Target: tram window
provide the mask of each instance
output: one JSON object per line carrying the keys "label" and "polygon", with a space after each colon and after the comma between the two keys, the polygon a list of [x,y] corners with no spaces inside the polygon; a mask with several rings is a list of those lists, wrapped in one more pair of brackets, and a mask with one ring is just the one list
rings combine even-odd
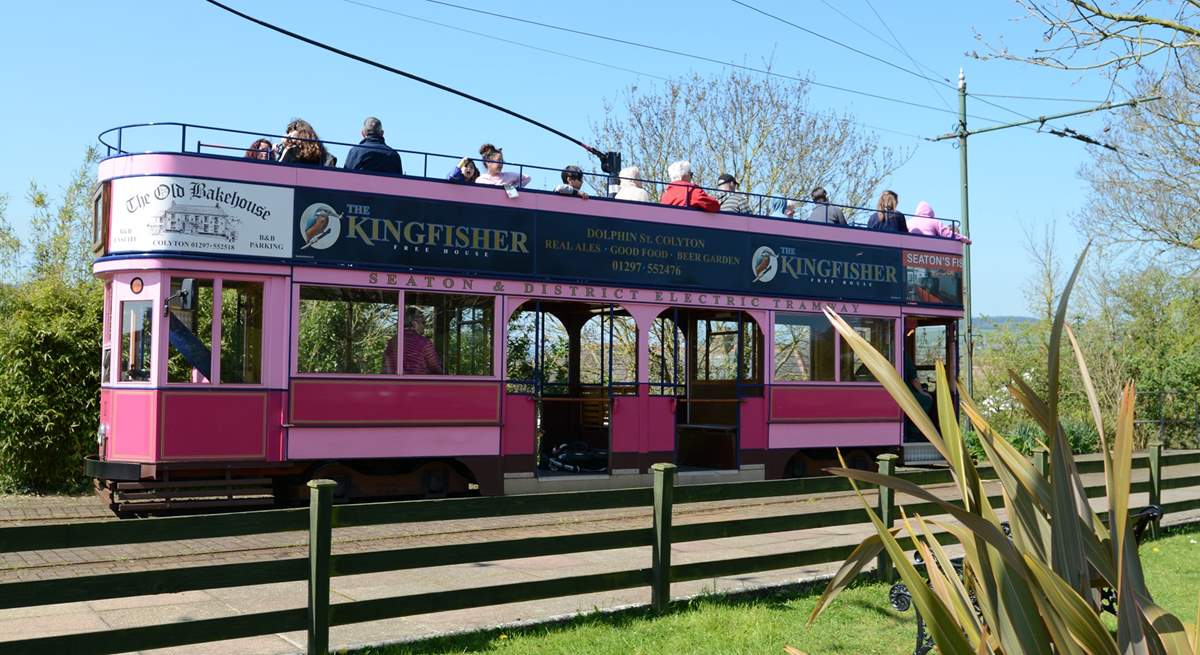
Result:
{"label": "tram window", "polygon": [[622,311],[611,311],[607,308],[596,308],[597,314],[585,322],[581,330],[580,357],[580,382],[585,385],[612,386],[614,393],[637,393],[637,327],[633,317]]}
{"label": "tram window", "polygon": [[153,348],[152,327],[154,303],[148,300],[126,301],[120,304],[121,312],[120,324],[121,336],[120,381],[150,381]]}
{"label": "tram window", "polygon": [[545,394],[562,394],[568,392],[569,372],[569,339],[567,331],[562,322],[550,312],[535,310],[536,303],[531,303],[513,314],[508,326],[507,357],[508,392],[513,393],[534,393],[540,381]]}
{"label": "tram window", "polygon": [[227,280],[222,283],[220,363],[220,382],[227,383],[256,384],[261,382],[263,303],[264,284],[257,282]]}
{"label": "tram window", "polygon": [[493,297],[451,294],[405,293],[405,313],[403,365],[405,374],[438,374],[472,376],[492,375],[493,369],[493,333],[494,301]]}
{"label": "tram window", "polygon": [[659,316],[655,321],[650,331],[648,343],[650,360],[649,391],[651,395],[683,395],[686,389],[685,380],[687,373],[686,353],[688,352],[685,332],[668,316]]}
{"label": "tram window", "polygon": [[102,351],[102,358],[100,376],[101,383],[106,384],[110,382],[111,370],[111,348],[107,345],[105,345]]}
{"label": "tram window", "polygon": [[[168,316],[168,383],[200,383],[210,381],[213,314],[213,281],[209,279],[195,279],[196,298],[192,299],[190,311],[182,309],[179,303],[172,300]],[[183,278],[171,278],[171,295],[179,294]]]}
{"label": "tram window", "polygon": [[781,381],[831,381],[835,380],[834,329],[825,316],[802,314],[790,314],[776,313],[774,331],[775,379]]}
{"label": "tram window", "polygon": [[[394,346],[389,349],[388,344],[397,338],[399,293],[394,291],[315,286],[302,286],[300,291],[298,351],[298,371],[308,373],[395,374],[398,356]],[[390,349],[392,356],[385,355]]]}
{"label": "tram window", "polygon": [[[852,317],[847,319],[847,323],[861,336],[890,361],[894,363],[894,321],[889,319],[860,318]],[[876,381],[874,376],[848,344],[842,341],[841,346],[841,364],[840,377],[841,381],[866,382]]]}

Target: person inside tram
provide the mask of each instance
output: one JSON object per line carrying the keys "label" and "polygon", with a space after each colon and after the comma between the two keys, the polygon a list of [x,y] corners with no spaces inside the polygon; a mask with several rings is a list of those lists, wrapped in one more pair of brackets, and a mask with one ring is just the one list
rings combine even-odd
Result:
{"label": "person inside tram", "polygon": [[771,199],[771,210],[767,217],[780,218],[795,219],[796,205],[795,201],[777,197]]}
{"label": "person inside tram", "polygon": [[480,175],[480,173],[473,159],[464,156],[449,173],[446,179],[453,183],[464,184],[474,184]]}
{"label": "person inside tram", "polygon": [[826,190],[822,187],[817,186],[811,193],[811,198],[814,203],[814,207],[806,220],[810,222],[843,225],[847,225],[846,219],[840,207],[830,205]]}
{"label": "person inside tram", "polygon": [[971,243],[970,239],[952,229],[937,219],[930,204],[923,200],[918,203],[914,215],[907,218],[907,224],[909,233],[959,240],[967,244]]}
{"label": "person inside tram", "polygon": [[529,183],[531,179],[529,176],[517,173],[503,171],[504,160],[502,150],[490,143],[485,143],[480,147],[479,152],[484,161],[486,171],[474,180],[478,184],[498,186],[506,186],[523,187]]}
{"label": "person inside tram", "polygon": [[344,164],[345,170],[356,170],[388,173],[403,175],[403,167],[400,155],[386,144],[381,121],[375,117],[369,117],[364,120],[361,132],[362,138],[359,144],[351,149]]}
{"label": "person inside tram", "polygon": [[890,190],[886,190],[881,193],[877,206],[877,211],[872,213],[868,223],[868,228],[873,230],[889,232],[895,232],[904,234],[908,233],[908,228],[904,214],[895,210],[898,204],[898,194]]}
{"label": "person inside tram", "polygon": [[[410,307],[405,311],[404,344],[404,359],[403,372],[407,374],[428,375],[438,375],[444,372],[441,361],[434,344],[425,334],[425,324],[424,315],[416,308]],[[383,372],[387,374],[396,373],[397,354],[397,337],[392,335],[385,347],[384,353]]]}
{"label": "person inside tram", "polygon": [[583,180],[583,171],[579,166],[573,165],[566,166],[561,174],[562,183],[555,188],[554,192],[563,195],[575,196],[585,200],[589,198],[588,194],[582,190]]}
{"label": "person inside tram", "polygon": [[650,202],[650,197],[643,185],[640,168],[637,166],[631,166],[621,169],[619,174],[620,180],[619,188],[615,197],[618,199],[642,202]]}
{"label": "person inside tram", "polygon": [[320,165],[330,167],[335,167],[337,163],[337,158],[327,151],[311,124],[302,119],[293,119],[286,128],[287,138],[277,146],[280,150],[277,160],[284,163],[303,163]]}
{"label": "person inside tram", "polygon": [[668,171],[671,182],[660,198],[660,204],[678,206],[710,212],[716,212],[720,210],[720,203],[693,182],[693,174],[690,163],[686,159],[669,164]]}
{"label": "person inside tram", "polygon": [[718,178],[718,191],[715,195],[720,205],[720,210],[725,212],[742,213],[747,213],[751,211],[749,198],[746,194],[736,191],[740,183],[734,176],[728,173],[722,173]]}
{"label": "person inside tram", "polygon": [[260,138],[253,142],[245,152],[245,158],[271,161],[273,158],[273,145],[268,139]]}

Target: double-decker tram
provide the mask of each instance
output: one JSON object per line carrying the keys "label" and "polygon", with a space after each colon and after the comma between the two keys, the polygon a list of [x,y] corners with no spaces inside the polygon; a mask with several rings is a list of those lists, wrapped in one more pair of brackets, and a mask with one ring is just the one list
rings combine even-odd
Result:
{"label": "double-decker tram", "polygon": [[853,466],[867,466],[878,452],[903,452],[911,462],[926,445],[820,311],[831,306],[902,371],[931,388],[933,360],[957,361],[955,324],[962,313],[962,244],[953,240],[600,198],[587,200],[534,190],[453,184],[441,179],[364,173],[195,152],[129,153],[118,149],[101,162],[95,204],[95,274],[106,283],[99,448],[87,468],[116,508],[158,509],[176,503],[260,503],[302,498],[309,478],[334,478],[339,499],[471,493],[504,494],[647,485],[652,462],[677,463],[680,484],[815,475],[841,449]]}

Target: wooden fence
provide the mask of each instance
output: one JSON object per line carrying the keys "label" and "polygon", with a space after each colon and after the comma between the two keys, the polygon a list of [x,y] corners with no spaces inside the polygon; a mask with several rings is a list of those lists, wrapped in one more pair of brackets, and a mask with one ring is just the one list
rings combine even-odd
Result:
{"label": "wooden fence", "polygon": [[[130,544],[308,530],[309,555],[281,560],[201,566],[0,584],[0,609],[308,580],[308,607],[201,620],[0,642],[0,653],[42,654],[75,653],[108,654],[223,640],[307,629],[309,653],[327,653],[329,626],[429,613],[647,586],[651,586],[653,607],[661,610],[669,601],[671,583],[842,561],[856,546],[848,545],[687,564],[671,564],[671,544],[676,543],[865,523],[866,517],[860,508],[672,526],[672,507],[690,503],[845,492],[851,487],[843,478],[823,477],[772,481],[675,486],[675,466],[657,464],[652,488],[332,506],[332,481],[313,481],[310,507],[200,516],[158,518],[135,521],[0,527],[0,553]],[[329,604],[330,577],[651,545],[651,557],[644,567],[621,571],[350,602]],[[334,528],[653,506],[653,527],[334,555],[329,552]],[[1149,492],[1149,503],[1160,504],[1167,514],[1200,508],[1200,497],[1165,504],[1160,501],[1165,490],[1200,486],[1200,476],[1165,477],[1163,468],[1200,463],[1199,452],[1163,453],[1160,446],[1134,456],[1134,469],[1149,469],[1149,480],[1132,484],[1133,493]],[[906,480],[923,485],[951,482],[948,470],[901,472]],[[892,492],[878,493],[879,512],[886,522],[896,517]],[[905,505],[910,514],[934,515],[942,512],[933,502]],[[1081,474],[1103,471],[1101,460],[1079,460]],[[883,455],[878,461],[881,472],[894,472],[895,455]],[[1086,487],[1089,497],[1104,496],[1103,484]],[[990,468],[981,467],[983,478],[995,478]],[[991,496],[993,505],[1001,505],[1001,496]],[[1034,459],[1044,472],[1044,456]],[[882,571],[892,572],[885,559]]]}

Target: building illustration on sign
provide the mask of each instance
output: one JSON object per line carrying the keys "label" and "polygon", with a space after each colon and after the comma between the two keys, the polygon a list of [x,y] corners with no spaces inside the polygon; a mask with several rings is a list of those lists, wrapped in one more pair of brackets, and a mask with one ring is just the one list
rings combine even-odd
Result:
{"label": "building illustration on sign", "polygon": [[194,236],[211,237],[223,239],[231,243],[236,242],[240,223],[240,219],[231,216],[217,204],[210,206],[180,204],[173,202],[168,208],[156,216],[147,224],[153,234],[173,233]]}

